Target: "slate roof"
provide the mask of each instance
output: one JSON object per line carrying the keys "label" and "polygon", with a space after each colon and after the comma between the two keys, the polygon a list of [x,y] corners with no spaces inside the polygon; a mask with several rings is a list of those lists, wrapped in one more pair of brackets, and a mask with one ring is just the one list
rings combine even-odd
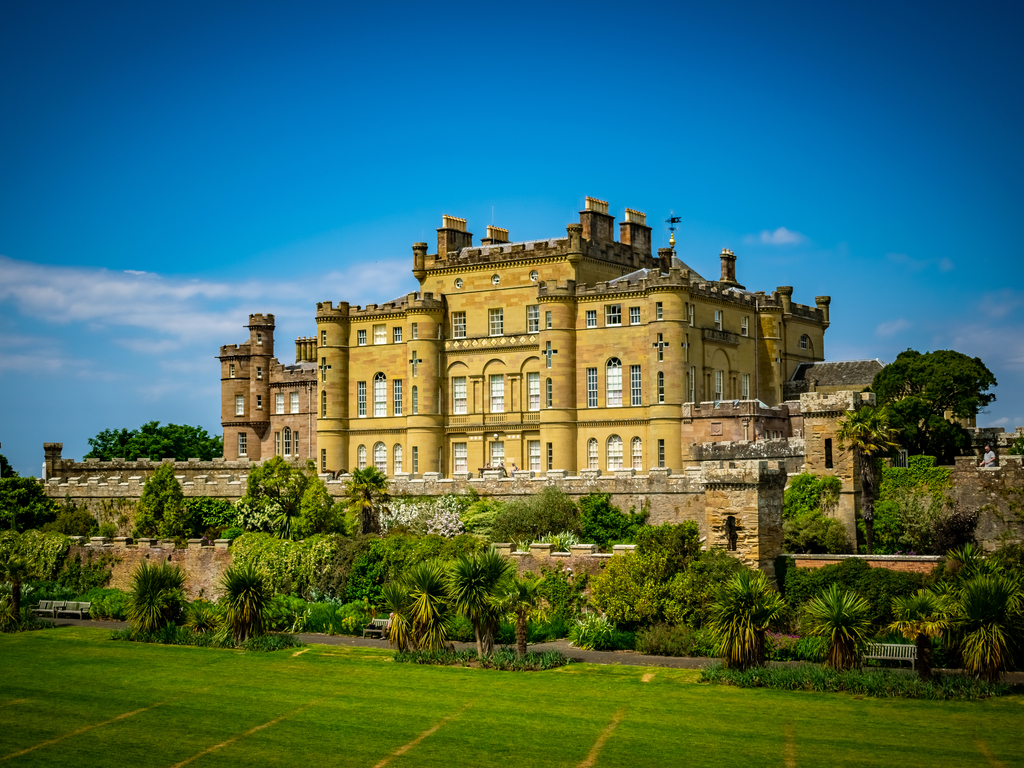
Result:
{"label": "slate roof", "polygon": [[846,386],[863,388],[871,384],[876,373],[886,365],[877,359],[865,360],[807,363],[801,363],[794,372],[791,381],[817,381],[817,386],[823,387]]}
{"label": "slate roof", "polygon": [[[637,284],[639,280],[647,278],[653,273],[662,274],[658,268],[642,268],[638,270],[608,281],[609,285],[624,281],[631,284]],[[700,275],[688,265],[677,257],[673,255],[671,267],[675,268],[689,270],[692,276],[698,280],[703,282],[704,278]]]}

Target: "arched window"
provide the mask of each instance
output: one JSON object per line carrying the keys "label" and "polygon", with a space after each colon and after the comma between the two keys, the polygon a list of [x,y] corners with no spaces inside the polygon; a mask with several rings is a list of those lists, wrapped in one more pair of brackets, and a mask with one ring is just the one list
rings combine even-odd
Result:
{"label": "arched window", "polygon": [[599,469],[599,465],[598,442],[595,438],[591,438],[588,442],[587,447],[588,465],[588,469]]}
{"label": "arched window", "polygon": [[381,372],[375,375],[373,381],[374,403],[374,417],[382,417],[387,415],[387,379],[385,374]]}
{"label": "arched window", "polygon": [[393,470],[395,474],[403,472],[403,449],[401,444],[395,444],[393,450]]}
{"label": "arched window", "polygon": [[642,470],[643,466],[642,442],[640,437],[634,437],[631,442],[631,452],[632,468],[635,470]]}
{"label": "arched window", "polygon": [[617,407],[622,405],[622,366],[621,361],[617,358],[611,358],[606,365],[606,407]]}
{"label": "arched window", "polygon": [[324,389],[321,393],[321,417],[326,419],[327,411],[327,393]]}
{"label": "arched window", "polygon": [[382,441],[375,444],[373,449],[374,465],[376,469],[385,474],[387,473],[387,453],[385,444]]}
{"label": "arched window", "polygon": [[607,466],[609,471],[614,471],[623,468],[623,440],[617,435],[611,435],[607,441]]}
{"label": "arched window", "polygon": [[290,456],[292,451],[292,446],[291,431],[289,427],[285,427],[283,431],[283,451],[285,456]]}
{"label": "arched window", "polygon": [[361,470],[366,469],[367,463],[367,450],[365,445],[359,445],[357,449],[357,468]]}
{"label": "arched window", "polygon": [[810,345],[810,338],[805,334],[800,337],[799,346],[800,344],[800,349],[805,350],[809,349]]}

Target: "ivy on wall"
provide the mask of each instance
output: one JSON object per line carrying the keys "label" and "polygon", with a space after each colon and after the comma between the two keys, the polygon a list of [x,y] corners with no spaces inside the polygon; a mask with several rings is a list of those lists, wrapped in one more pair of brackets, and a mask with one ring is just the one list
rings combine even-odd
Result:
{"label": "ivy on wall", "polygon": [[879,487],[879,501],[891,500],[904,493],[942,495],[952,487],[951,468],[936,466],[935,456],[911,456],[908,460],[908,468],[883,467],[881,481]]}

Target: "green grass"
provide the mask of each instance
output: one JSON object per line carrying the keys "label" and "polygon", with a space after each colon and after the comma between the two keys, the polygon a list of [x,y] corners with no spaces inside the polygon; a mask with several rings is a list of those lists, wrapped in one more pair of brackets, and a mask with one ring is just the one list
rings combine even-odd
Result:
{"label": "green grass", "polygon": [[1020,764],[1019,724],[1024,716],[1024,702],[1019,695],[971,703],[857,698],[851,696],[698,685],[696,671],[580,664],[545,672],[519,673],[393,663],[391,651],[325,645],[267,653],[113,642],[104,630],[71,627],[0,636],[0,766],[173,766],[196,757],[188,766],[374,766],[434,727],[441,727],[386,764],[390,767],[516,764],[527,766],[575,766],[584,761],[617,714],[622,717],[596,756],[595,765],[781,766],[791,757],[797,766],[983,766]]}

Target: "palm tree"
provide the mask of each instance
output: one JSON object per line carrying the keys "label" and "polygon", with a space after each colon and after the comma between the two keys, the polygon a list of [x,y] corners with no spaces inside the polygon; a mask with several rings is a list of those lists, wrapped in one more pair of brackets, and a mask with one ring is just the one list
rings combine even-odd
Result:
{"label": "palm tree", "polygon": [[12,555],[1,564],[0,575],[11,584],[11,608],[16,622],[21,622],[21,605],[22,585],[31,575],[31,568],[24,558]]}
{"label": "palm tree", "polygon": [[389,618],[390,622],[387,628],[387,637],[390,643],[397,647],[399,651],[406,651],[415,644],[411,614],[411,600],[408,588],[403,584],[396,582],[389,582],[383,586],[381,591],[383,600],[390,612]]}
{"label": "palm tree", "polygon": [[233,634],[236,645],[240,645],[250,638],[263,634],[265,630],[265,614],[273,596],[267,578],[251,563],[235,563],[224,572],[221,582],[224,592],[222,600],[225,607],[224,617]]}
{"label": "palm tree", "polygon": [[922,589],[911,595],[893,598],[892,607],[895,619],[888,628],[903,635],[906,639],[914,641],[917,649],[916,667],[921,680],[926,681],[931,677],[931,638],[939,636],[949,628],[948,604],[944,598],[926,589]]}
{"label": "palm tree", "polygon": [[874,507],[876,494],[874,467],[874,459],[897,445],[893,438],[893,432],[889,425],[888,413],[885,408],[862,406],[840,420],[837,432],[840,450],[850,450],[859,466],[862,514],[865,524],[867,553],[872,554],[873,540]]}
{"label": "palm tree", "polygon": [[380,531],[379,516],[379,511],[382,505],[388,501],[387,489],[388,483],[386,475],[374,467],[354,470],[346,485],[346,494],[349,500],[349,510],[357,515],[361,522],[361,533],[366,534]]}
{"label": "palm tree", "polygon": [[409,570],[404,581],[409,597],[408,613],[412,627],[412,634],[418,647],[423,650],[443,650],[448,643],[448,613],[446,579],[446,570],[439,560],[420,561]]}
{"label": "palm tree", "polygon": [[1003,573],[981,573],[965,580],[953,593],[955,597],[951,612],[950,637],[960,650],[965,671],[989,682],[997,683],[1001,671],[1006,669],[1020,643],[1021,624],[1024,619],[1024,594],[1020,576]]}
{"label": "palm tree", "polygon": [[808,602],[806,610],[809,626],[809,634],[825,638],[830,642],[824,665],[839,670],[850,669],[857,665],[859,658],[858,649],[867,639],[871,628],[870,607],[865,599],[852,592],[841,589],[834,583],[828,590]]}
{"label": "palm tree", "polygon": [[516,630],[517,652],[520,657],[526,656],[527,650],[527,620],[529,612],[537,607],[541,597],[540,588],[545,579],[523,579],[513,577],[504,581],[498,594],[492,598],[492,603],[499,612],[514,612],[516,619]]}
{"label": "palm tree", "polygon": [[509,579],[515,566],[492,548],[486,552],[472,557],[463,554],[454,561],[448,575],[448,590],[451,606],[455,613],[465,616],[473,624],[479,657],[493,650],[493,638],[499,623],[499,614],[489,599],[497,593],[501,584]]}
{"label": "palm tree", "polygon": [[759,666],[765,664],[765,633],[769,626],[780,618],[785,608],[785,603],[780,595],[771,586],[764,572],[745,569],[738,572],[719,588],[716,601],[711,610],[709,627],[717,641],[720,655],[724,658],[726,666],[744,670],[755,665]]}
{"label": "palm tree", "polygon": [[132,575],[132,592],[129,598],[127,608],[127,617],[136,632],[145,633],[154,632],[169,624],[174,623],[180,616],[184,600],[183,588],[185,577],[180,567],[166,562],[160,565],[143,562],[135,570]]}

